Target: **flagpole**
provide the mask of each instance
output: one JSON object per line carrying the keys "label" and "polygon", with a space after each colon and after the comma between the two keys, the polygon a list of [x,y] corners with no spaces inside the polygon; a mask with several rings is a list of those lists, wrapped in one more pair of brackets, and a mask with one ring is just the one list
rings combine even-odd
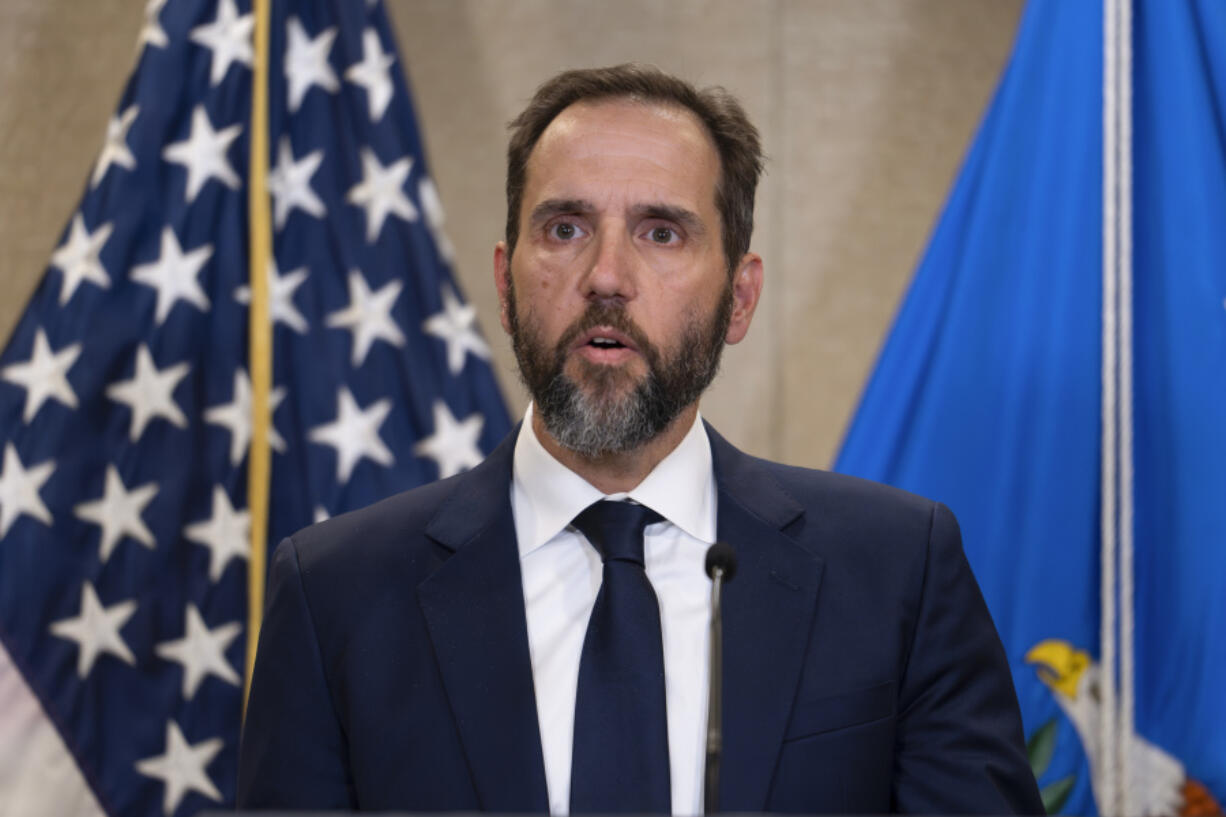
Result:
{"label": "flagpole", "polygon": [[1118,556],[1118,401],[1118,216],[1117,207],[1118,69],[1118,0],[1103,0],[1103,76],[1102,203],[1103,219],[1102,242],[1102,330],[1100,492],[1100,564],[1100,664],[1101,720],[1099,726],[1100,785],[1096,787],[1104,802],[1096,803],[1099,814],[1118,814],[1121,804],[1118,798],[1118,732],[1116,690],[1116,568]]}
{"label": "flagpole", "polygon": [[271,366],[272,335],[268,304],[268,265],[272,255],[271,228],[267,189],[268,157],[268,116],[270,0],[254,0],[253,73],[248,196],[249,226],[249,273],[251,294],[249,312],[249,362],[252,385],[252,432],[248,460],[248,507],[250,515],[250,553],[248,563],[248,617],[243,705],[245,714],[264,603],[270,469],[269,428],[269,398],[272,377]]}
{"label": "flagpole", "polygon": [[1132,344],[1133,326],[1132,205],[1132,0],[1119,0],[1117,121],[1119,135],[1118,152],[1118,265],[1120,286],[1119,299],[1119,389],[1120,443],[1119,642],[1120,671],[1119,750],[1121,815],[1134,814],[1129,785],[1134,773],[1127,745],[1135,730],[1134,638],[1135,620],[1133,603],[1134,573],[1133,419]]}

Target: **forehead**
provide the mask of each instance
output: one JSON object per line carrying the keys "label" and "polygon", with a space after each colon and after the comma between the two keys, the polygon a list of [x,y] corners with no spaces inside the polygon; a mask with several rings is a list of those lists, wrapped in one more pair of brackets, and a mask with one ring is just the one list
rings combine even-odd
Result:
{"label": "forehead", "polygon": [[528,159],[524,202],[552,198],[574,198],[599,201],[615,196],[680,204],[699,211],[715,208],[714,193],[720,170],[717,148],[704,126],[694,113],[682,107],[624,99],[576,103],[563,110],[545,129]]}

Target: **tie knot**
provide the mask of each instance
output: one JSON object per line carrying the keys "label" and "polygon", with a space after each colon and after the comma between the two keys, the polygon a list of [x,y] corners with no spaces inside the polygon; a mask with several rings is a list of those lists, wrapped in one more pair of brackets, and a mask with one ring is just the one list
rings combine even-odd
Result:
{"label": "tie knot", "polygon": [[601,554],[604,562],[619,560],[635,562],[640,566],[644,564],[644,549],[643,534],[646,526],[664,518],[646,506],[621,501],[601,500],[588,507],[573,520],[573,524],[588,538]]}

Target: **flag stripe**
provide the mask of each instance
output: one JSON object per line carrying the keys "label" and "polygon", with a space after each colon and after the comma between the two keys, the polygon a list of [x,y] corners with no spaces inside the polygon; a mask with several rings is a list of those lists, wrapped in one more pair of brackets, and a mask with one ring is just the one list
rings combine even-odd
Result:
{"label": "flag stripe", "polygon": [[63,810],[57,813],[72,814],[78,817],[104,817],[105,814],[60,734],[46,717],[42,707],[0,641],[0,792],[4,815],[44,814],[45,792],[56,791]]}

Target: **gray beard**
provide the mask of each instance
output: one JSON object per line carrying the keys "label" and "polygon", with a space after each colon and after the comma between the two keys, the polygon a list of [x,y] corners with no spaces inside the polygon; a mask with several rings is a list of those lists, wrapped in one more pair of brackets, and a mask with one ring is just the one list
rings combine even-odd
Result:
{"label": "gray beard", "polygon": [[649,375],[632,390],[618,398],[604,398],[587,392],[569,376],[558,373],[533,397],[547,429],[559,444],[588,458],[633,450],[648,442],[665,429],[688,404],[697,398],[697,394],[675,393],[671,396],[659,387],[659,378]]}
{"label": "gray beard", "polygon": [[[508,293],[508,309],[512,332],[512,340],[522,379],[547,430],[559,444],[589,459],[637,449],[665,430],[683,410],[697,400],[716,375],[731,314],[732,302],[730,282],[713,317],[704,324],[692,320],[684,327],[675,352],[666,359],[626,315],[623,307],[593,302],[581,317],[567,330],[552,350],[548,350],[529,320],[521,323],[517,314],[513,287]],[[563,372],[567,350],[578,335],[596,326],[611,326],[631,338],[648,363],[648,373],[630,389],[624,387],[630,376],[621,370],[579,361],[583,385]]]}

